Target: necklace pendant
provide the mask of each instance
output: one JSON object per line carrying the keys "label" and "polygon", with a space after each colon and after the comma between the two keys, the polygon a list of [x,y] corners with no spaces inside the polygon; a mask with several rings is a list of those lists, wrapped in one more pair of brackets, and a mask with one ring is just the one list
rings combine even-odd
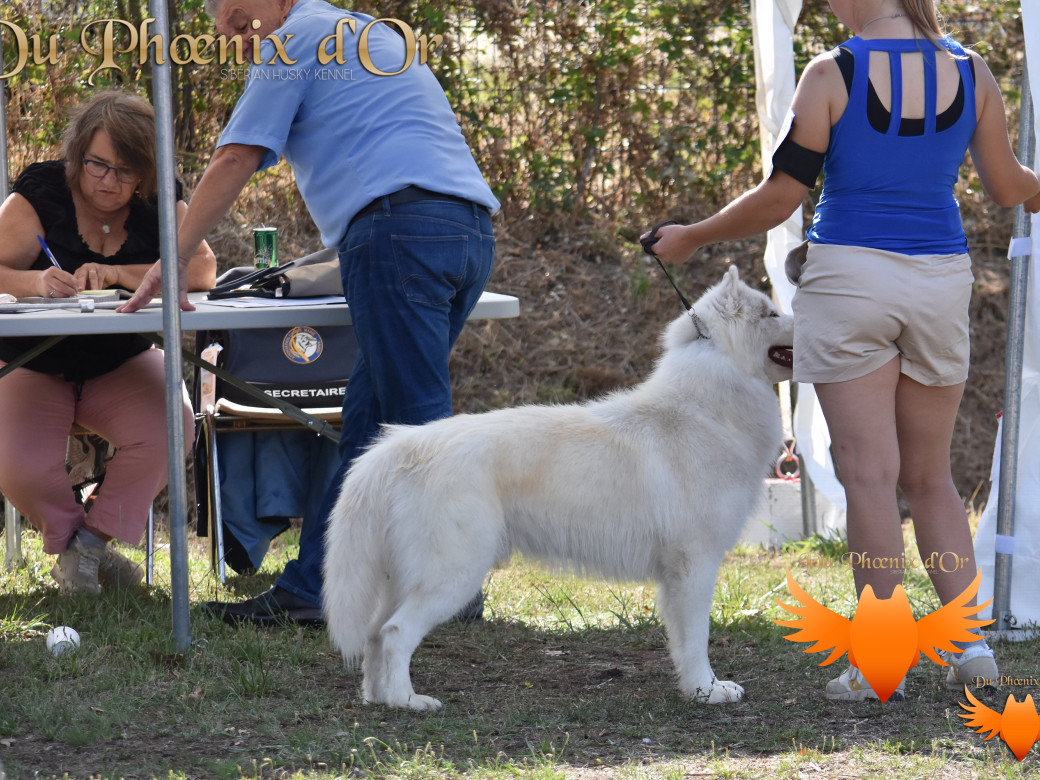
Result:
{"label": "necklace pendant", "polygon": [[106,235],[110,233],[110,229],[109,225],[105,224],[102,225],[102,230]]}

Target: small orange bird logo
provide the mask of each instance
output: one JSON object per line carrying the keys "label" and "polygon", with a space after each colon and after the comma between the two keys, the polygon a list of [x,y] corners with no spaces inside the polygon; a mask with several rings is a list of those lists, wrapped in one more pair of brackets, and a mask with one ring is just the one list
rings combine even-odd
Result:
{"label": "small orange bird logo", "polygon": [[972,705],[959,704],[971,714],[957,714],[966,721],[966,725],[975,729],[977,733],[990,732],[984,739],[988,740],[999,734],[1020,762],[1040,737],[1040,716],[1037,712],[1031,695],[1027,695],[1021,703],[1016,701],[1009,693],[1002,714],[977,701],[965,685],[965,693]]}
{"label": "small orange bird logo", "polygon": [[980,575],[954,600],[934,612],[915,621],[906,593],[900,584],[896,586],[890,598],[878,600],[869,584],[862,591],[853,619],[849,620],[818,603],[801,588],[787,570],[787,584],[791,593],[803,606],[792,606],[777,600],[778,605],[801,619],[787,621],[773,620],[778,625],[800,629],[784,638],[797,642],[814,642],[804,653],[831,651],[830,656],[819,665],[828,665],[847,653],[851,664],[859,669],[882,703],[888,700],[906,674],[919,661],[921,652],[940,666],[949,665],[936,654],[936,650],[960,652],[954,641],[969,642],[978,638],[970,629],[990,624],[993,620],[971,619],[991,602],[978,606],[966,606],[978,591]]}

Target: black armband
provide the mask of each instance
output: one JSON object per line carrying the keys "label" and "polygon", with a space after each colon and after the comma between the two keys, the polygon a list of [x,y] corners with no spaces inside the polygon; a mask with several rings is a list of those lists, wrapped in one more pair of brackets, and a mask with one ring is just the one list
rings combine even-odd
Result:
{"label": "black armband", "polygon": [[788,134],[775,151],[772,160],[774,169],[779,169],[807,187],[811,189],[815,187],[816,181],[823,167],[825,157],[824,153],[813,151],[801,146],[792,140]]}

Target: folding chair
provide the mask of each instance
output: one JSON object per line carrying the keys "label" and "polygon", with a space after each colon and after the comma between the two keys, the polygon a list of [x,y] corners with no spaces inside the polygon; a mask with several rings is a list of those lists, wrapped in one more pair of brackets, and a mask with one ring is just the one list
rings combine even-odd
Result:
{"label": "folding chair", "polygon": [[[66,465],[77,502],[87,507],[94,500],[104,480],[107,462],[115,455],[115,448],[101,437],[78,425],[72,425],[66,457]],[[5,499],[5,569],[12,571],[20,567],[24,561],[21,545],[21,536],[25,521],[11,502]],[[146,563],[146,583],[152,584],[154,576],[154,508],[150,505],[147,524]]]}
{"label": "folding chair", "polygon": [[[248,573],[259,567],[272,539],[288,527],[291,519],[315,511],[339,462],[337,443],[312,431],[277,408],[260,406],[247,394],[205,370],[196,372],[194,395],[197,426],[193,450],[197,508],[197,533],[210,539],[211,566],[224,583],[228,564],[238,573]],[[300,327],[197,332],[196,354],[270,396],[279,398],[334,426],[339,426],[343,396],[358,350],[351,326]]]}

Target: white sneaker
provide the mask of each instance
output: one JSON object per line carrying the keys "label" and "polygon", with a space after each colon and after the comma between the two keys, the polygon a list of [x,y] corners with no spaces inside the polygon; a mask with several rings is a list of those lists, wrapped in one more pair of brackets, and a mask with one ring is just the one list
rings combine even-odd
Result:
{"label": "white sneaker", "polygon": [[[828,682],[825,691],[826,698],[833,701],[848,701],[857,702],[869,699],[881,700],[857,667],[851,666],[838,677]],[[901,702],[905,700],[905,676],[887,700],[887,702]]]}
{"label": "white sneaker", "polygon": [[945,683],[948,690],[962,691],[965,685],[975,688],[987,686],[998,687],[999,675],[993,652],[984,639],[983,639],[959,653],[954,653],[940,650],[938,654],[945,661],[950,664]]}
{"label": "white sneaker", "polygon": [[51,575],[58,583],[61,589],[68,592],[92,595],[99,595],[101,591],[98,574],[101,561],[106,552],[106,548],[86,544],[74,536],[69,542],[66,551],[59,554],[56,563],[51,570]]}

